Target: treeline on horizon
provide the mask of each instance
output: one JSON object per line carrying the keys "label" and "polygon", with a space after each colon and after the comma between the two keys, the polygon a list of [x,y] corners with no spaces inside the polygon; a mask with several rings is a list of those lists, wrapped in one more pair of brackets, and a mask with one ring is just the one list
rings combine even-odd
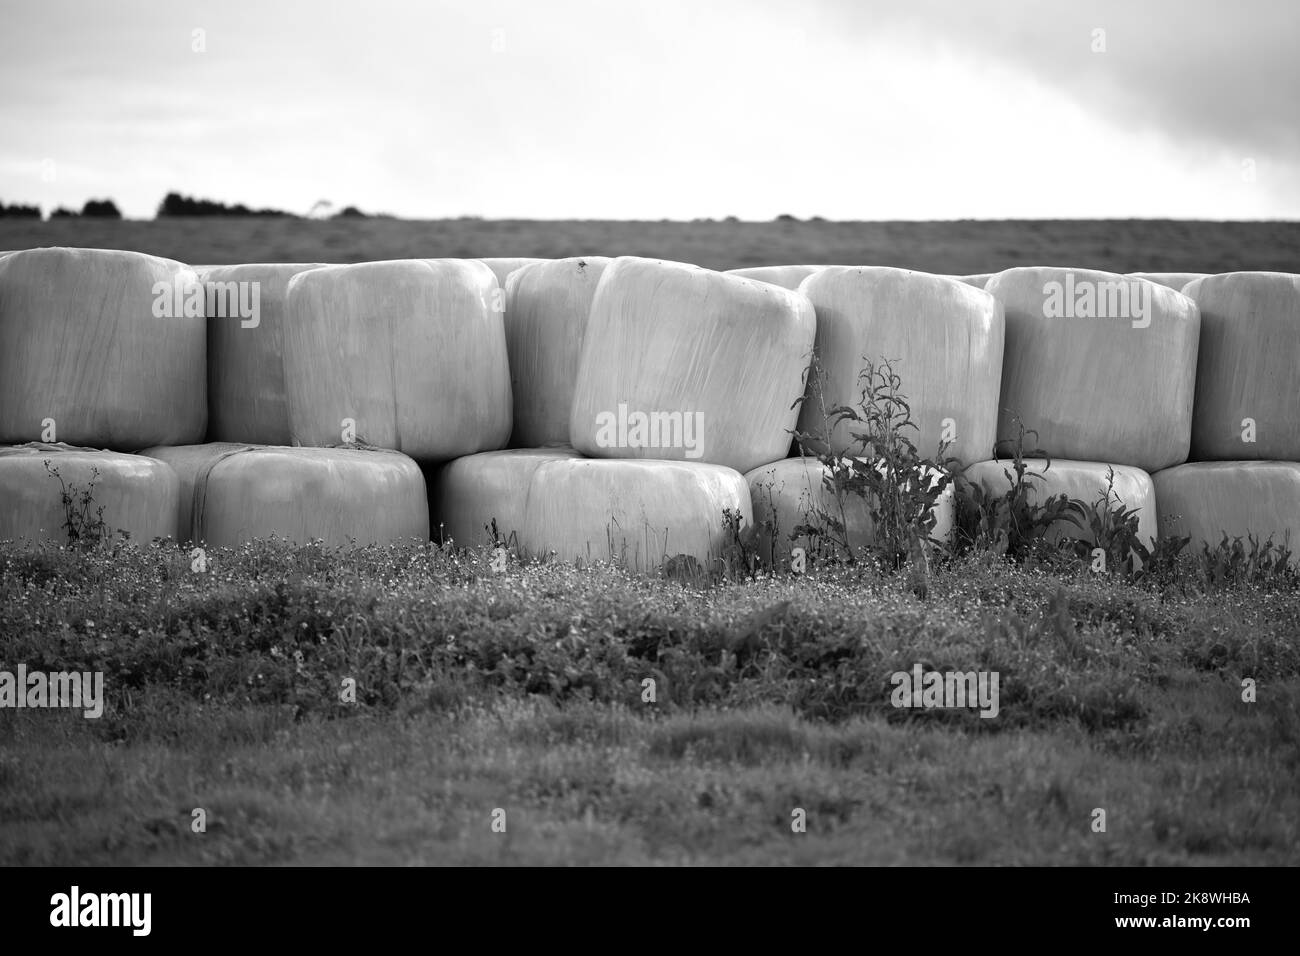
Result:
{"label": "treeline on horizon", "polygon": [[[174,192],[167,194],[157,208],[154,218],[209,217],[248,217],[305,218],[297,214],[272,208],[252,209],[243,204],[230,205],[212,200],[190,197]],[[122,214],[112,199],[92,199],[87,201],[79,212],[61,206],[52,211],[48,218],[53,219],[84,217],[89,218],[123,219]],[[25,219],[42,220],[44,216],[39,206],[18,204],[7,205],[0,200],[0,219]],[[348,206],[328,217],[333,219],[348,218],[375,218],[353,206]]]}

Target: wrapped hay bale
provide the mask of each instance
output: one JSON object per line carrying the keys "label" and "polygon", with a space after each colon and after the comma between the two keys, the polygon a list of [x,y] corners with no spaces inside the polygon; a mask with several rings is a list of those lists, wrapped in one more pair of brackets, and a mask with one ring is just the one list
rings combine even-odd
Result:
{"label": "wrapped hay bale", "polygon": [[[1001,306],[991,295],[952,278],[885,267],[832,267],[806,280],[799,290],[813,303],[817,316],[817,351],[822,373],[811,380],[800,414],[798,430],[816,437],[805,445],[822,454],[830,409],[841,404],[861,408],[864,382],[861,376],[869,360],[877,369],[886,358],[901,381],[899,391],[908,400],[913,427],[899,429],[925,457],[935,457],[943,440],[949,442],[945,455],[969,462],[991,458],[996,436],[999,388],[1002,367],[1004,324]],[[862,423],[841,420],[828,434],[835,454],[858,454],[864,449],[854,438],[866,429]]]}
{"label": "wrapped hay bale", "polygon": [[490,269],[476,260],[400,260],[318,268],[296,274],[289,280],[285,311],[284,370],[292,440],[298,444],[320,447],[357,442],[401,451],[423,462],[437,462],[505,446],[511,431],[511,397],[503,320],[492,304],[499,290]]}
{"label": "wrapped hay bale", "polygon": [[689,462],[575,459],[543,461],[533,472],[529,485],[520,544],[527,553],[552,554],[560,561],[588,564],[598,561],[614,561],[637,570],[655,569],[668,559],[686,554],[703,568],[711,568],[729,544],[723,521],[724,509],[739,516],[742,530],[751,527],[753,518],[747,483],[738,472],[722,466]]}
{"label": "wrapped hay bale", "polygon": [[[111,537],[121,530],[140,542],[174,535],[180,485],[177,476],[167,464],[130,454],[71,446],[63,443],[30,443],[0,448],[0,540],[43,539],[66,542],[71,539],[66,525],[71,518],[74,535],[91,536],[99,525]],[[82,502],[85,494],[90,493],[90,503]],[[70,497],[66,507],[63,499],[65,492]],[[57,476],[46,469],[46,461]]]}
{"label": "wrapped hay bale", "polygon": [[516,449],[481,453],[456,459],[437,469],[430,481],[430,512],[434,540],[440,543],[450,540],[467,547],[496,544],[489,529],[495,520],[499,539],[508,542],[523,530],[529,484],[536,469],[546,461],[580,457],[571,448],[549,447]]}
{"label": "wrapped hay bale", "polygon": [[1229,539],[1255,537],[1261,544],[1271,537],[1274,543],[1295,550],[1300,549],[1300,463],[1277,461],[1190,462],[1152,475],[1163,528],[1167,534],[1191,537],[1190,548],[1197,552],[1205,545],[1216,547],[1226,535]]}
{"label": "wrapped hay bale", "polygon": [[1025,428],[1038,432],[1037,440],[1027,439],[1052,457],[1080,461],[1108,461],[1152,471],[1185,461],[1189,448],[1200,322],[1196,303],[1175,291],[1144,280],[1095,271],[1035,267],[1010,269],[992,278],[985,289],[1005,306],[1006,332],[1000,404],[999,442],[1004,455],[1018,435],[1011,415],[1018,414]]}
{"label": "wrapped hay bale", "polygon": [[216,547],[233,547],[273,535],[302,545],[318,538],[331,546],[382,544],[429,540],[427,492],[423,476],[416,462],[401,453],[380,449],[275,447],[221,443],[212,445],[149,448],[143,454],[170,464],[180,477],[184,503],[172,511],[177,538]]}
{"label": "wrapped hay bale", "polygon": [[284,309],[288,280],[294,275],[322,264],[246,264],[202,267],[200,278],[206,288],[208,397],[209,407],[208,442],[240,442],[287,445],[291,441],[283,362]]}
{"label": "wrapped hay bale", "polygon": [[583,340],[597,284],[611,260],[601,256],[540,261],[513,271],[506,285],[505,335],[510,366],[513,403],[513,425],[512,446],[526,448],[569,443],[569,422]]}
{"label": "wrapped hay bale", "polygon": [[1300,274],[1242,272],[1211,276],[1194,281],[1183,290],[1200,308],[1201,332],[1190,452],[1193,460],[1300,460]]}
{"label": "wrapped hay bale", "polygon": [[797,413],[792,405],[801,393],[816,327],[812,306],[804,296],[769,284],[701,269],[692,265],[626,257],[610,263],[596,288],[579,366],[570,419],[571,446],[585,455],[609,458],[640,458],[711,463],[744,471],[786,455]]}
{"label": "wrapped hay bale", "polygon": [[0,443],[51,441],[129,451],[159,443],[201,441],[206,425],[205,321],[202,293],[193,270],[177,262],[132,252],[87,249],[49,248],[11,253],[0,260]]}

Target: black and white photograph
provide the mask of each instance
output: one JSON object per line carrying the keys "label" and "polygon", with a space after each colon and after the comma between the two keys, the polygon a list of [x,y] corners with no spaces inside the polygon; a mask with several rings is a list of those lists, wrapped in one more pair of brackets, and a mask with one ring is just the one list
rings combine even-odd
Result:
{"label": "black and white photograph", "polygon": [[1023,917],[1055,919],[1056,931],[1240,945],[1270,922],[1255,880],[1300,864],[1300,3],[1283,0],[0,0],[0,878],[31,902],[0,904],[5,925],[82,939],[197,938],[167,894],[201,879],[215,900],[330,887],[339,901],[419,868],[850,868],[919,921],[954,903],[915,896],[933,875],[973,906],[1019,879]]}

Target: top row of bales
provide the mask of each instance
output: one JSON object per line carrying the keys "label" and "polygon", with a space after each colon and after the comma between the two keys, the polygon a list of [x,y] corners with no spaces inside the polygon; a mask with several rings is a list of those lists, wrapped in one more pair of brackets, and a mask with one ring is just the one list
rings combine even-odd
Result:
{"label": "top row of bales", "polygon": [[[1057,458],[1111,462],[1155,471],[1192,458],[1300,460],[1300,277],[1273,273],[1238,273],[1194,279],[1181,293],[1153,282],[1082,270],[1012,269],[980,282],[879,267],[805,267],[795,291],[767,281],[658,260],[591,258],[497,263],[506,280],[478,260],[404,260],[335,266],[312,264],[203,267],[127,252],[44,248],[0,258],[0,443],[56,441],[128,451],[207,440],[328,446],[358,442],[398,450],[429,464],[492,449],[568,444],[587,456],[698,461],[746,471],[786,456],[791,430],[821,435],[834,407],[861,401],[863,360],[891,360],[909,402],[919,448],[928,455],[947,442],[947,454],[969,463],[1006,453],[1019,432],[1013,413],[1038,436],[1028,440]],[[843,422],[812,448],[853,451],[852,426]],[[1106,314],[1103,291],[1120,284],[1128,305],[1123,315]],[[815,342],[822,367],[799,410]]]}

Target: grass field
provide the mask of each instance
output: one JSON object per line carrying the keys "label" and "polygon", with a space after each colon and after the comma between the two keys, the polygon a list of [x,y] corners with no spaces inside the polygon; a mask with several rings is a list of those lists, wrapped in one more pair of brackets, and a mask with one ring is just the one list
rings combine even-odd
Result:
{"label": "grass field", "polygon": [[[193,573],[186,552],[161,544],[97,549],[88,553],[0,545],[0,669],[104,671],[109,704],[98,721],[60,710],[0,710],[0,864],[457,863],[1298,864],[1300,851],[1300,595],[1293,576],[1262,584],[1215,583],[1202,577],[1134,583],[1063,560],[1011,563],[978,551],[937,566],[922,599],[904,577],[845,567],[696,585],[604,567],[587,570],[515,563],[493,575],[486,554],[428,547],[334,553],[266,544],[215,554],[208,572]],[[890,264],[954,274],[1044,263],[1129,271],[1299,270],[1300,226],[1290,223],[705,223],[303,222],[191,220],[155,223],[0,223],[0,249],[62,244],[142,250],[195,262],[358,260],[410,256],[648,254],[719,267],[803,261]],[[993,670],[1002,675],[999,716],[893,708],[888,675],[922,661],[928,670]],[[356,702],[339,701],[344,679],[356,680]],[[1257,701],[1242,701],[1242,679],[1257,681]],[[806,812],[806,833],[792,832],[795,811]],[[206,811],[206,833],[190,826],[198,808]],[[655,680],[656,701],[643,701],[644,680]],[[505,833],[492,831],[495,810],[505,811]],[[1094,831],[1095,810],[1106,810],[1106,832]]]}
{"label": "grass field", "polygon": [[0,250],[59,245],[130,249],[203,265],[250,262],[342,262],[419,257],[641,255],[690,262],[715,270],[766,264],[829,263],[896,266],[944,274],[980,273],[1027,265],[1076,266],[1124,273],[1138,271],[1300,271],[1300,222],[1223,223],[1179,221],[980,221],[852,223],[812,222],[649,222],[454,220],[437,221],[359,220],[183,219],[129,222],[87,219],[35,223],[0,219]]}
{"label": "grass field", "polygon": [[[63,551],[0,552],[0,621],[7,657],[34,669],[105,669],[109,706],[98,721],[57,710],[6,711],[0,719],[0,863],[854,863],[1296,863],[1300,813],[1300,595],[1294,589],[1230,588],[1207,596],[1131,586],[1082,571],[1018,568],[977,555],[935,576],[924,603],[894,579],[841,570],[701,588],[613,569],[515,565],[494,576],[486,554],[451,554],[435,547],[361,551],[348,556],[268,545],[217,554],[209,573],[193,574],[183,551],[150,547],[82,556]],[[992,720],[967,711],[907,711],[890,707],[887,674],[917,661],[939,669],[989,668],[1002,673],[1001,712]],[[338,701],[344,677],[357,680],[357,703]],[[1258,702],[1241,701],[1242,677],[1258,680]],[[207,812],[207,832],[191,832],[194,809]],[[1107,832],[1092,831],[1095,809],[1107,810]],[[807,833],[792,832],[792,813],[806,811]],[[642,701],[644,679],[657,681],[656,702]],[[506,833],[490,829],[496,809],[505,810]]]}

